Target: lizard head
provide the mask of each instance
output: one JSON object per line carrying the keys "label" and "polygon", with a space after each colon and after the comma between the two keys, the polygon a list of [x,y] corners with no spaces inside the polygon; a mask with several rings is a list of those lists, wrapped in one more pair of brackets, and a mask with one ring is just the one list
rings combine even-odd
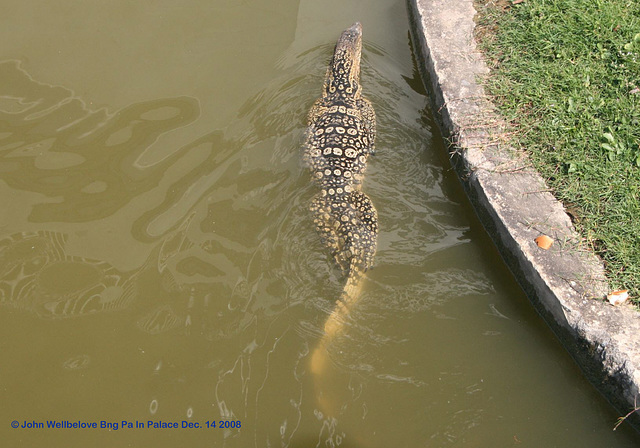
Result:
{"label": "lizard head", "polygon": [[324,96],[357,97],[360,93],[360,86],[359,82],[360,70],[360,64],[362,45],[362,28],[361,23],[357,22],[342,33],[336,45],[333,57],[329,66],[326,78]]}

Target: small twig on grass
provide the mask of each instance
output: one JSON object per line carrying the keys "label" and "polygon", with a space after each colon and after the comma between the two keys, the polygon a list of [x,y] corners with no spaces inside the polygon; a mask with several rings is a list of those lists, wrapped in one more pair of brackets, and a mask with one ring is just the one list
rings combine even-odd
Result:
{"label": "small twig on grass", "polygon": [[509,169],[497,169],[493,170],[494,173],[501,174],[511,174],[521,172],[527,169],[527,168],[531,168],[531,164],[526,164],[528,165],[525,165]]}
{"label": "small twig on grass", "polygon": [[549,193],[553,193],[554,191],[553,189],[547,188],[548,189],[543,189],[539,190],[531,191],[524,192],[523,194],[527,195],[534,194]]}

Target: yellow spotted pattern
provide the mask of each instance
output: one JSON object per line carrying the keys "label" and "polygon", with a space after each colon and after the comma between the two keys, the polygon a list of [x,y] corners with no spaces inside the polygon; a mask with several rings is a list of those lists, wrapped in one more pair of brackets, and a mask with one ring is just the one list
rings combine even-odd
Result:
{"label": "yellow spotted pattern", "polygon": [[336,260],[350,278],[365,271],[372,265],[377,245],[378,223],[377,212],[370,199],[362,190],[361,184],[369,155],[374,154],[375,128],[375,112],[370,102],[361,96],[360,75],[360,62],[362,43],[361,29],[359,25],[350,28],[341,35],[328,68],[321,97],[314,103],[309,113],[304,148],[304,160],[314,174],[313,178],[320,190],[313,200],[310,208],[314,216],[314,223],[324,242],[333,253]]}

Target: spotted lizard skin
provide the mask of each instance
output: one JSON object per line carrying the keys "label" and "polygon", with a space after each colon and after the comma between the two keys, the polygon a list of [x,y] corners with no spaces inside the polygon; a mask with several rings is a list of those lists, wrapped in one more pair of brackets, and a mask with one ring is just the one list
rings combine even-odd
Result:
{"label": "spotted lizard skin", "polygon": [[360,276],[372,265],[377,245],[378,223],[377,212],[370,199],[362,190],[362,182],[368,157],[374,153],[375,127],[375,112],[370,102],[361,96],[360,73],[360,64],[362,44],[362,28],[359,22],[343,32],[336,45],[333,57],[327,71],[321,97],[315,101],[308,115],[308,124],[304,147],[304,159],[312,172],[312,176],[320,191],[313,199],[310,207],[316,228],[325,244],[330,250],[347,277],[344,296],[349,294],[349,289],[353,289]]}

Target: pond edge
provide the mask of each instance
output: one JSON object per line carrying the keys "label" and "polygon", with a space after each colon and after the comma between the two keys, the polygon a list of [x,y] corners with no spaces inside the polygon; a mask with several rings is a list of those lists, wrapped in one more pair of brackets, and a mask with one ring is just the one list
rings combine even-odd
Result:
{"label": "pond edge", "polygon": [[[474,17],[476,13],[472,0],[407,0],[412,44],[420,74],[430,96],[435,117],[449,142],[451,161],[476,212],[501,255],[530,300],[592,383],[624,415],[634,409],[636,401],[640,402],[640,314],[632,305],[612,306],[605,299],[608,286],[601,261],[584,246],[562,204],[553,197],[541,176],[527,162],[526,157],[503,142],[504,125],[478,81],[489,72],[474,39]],[[547,250],[538,247],[534,239],[542,235],[552,237],[554,244]],[[640,430],[640,416],[636,413],[626,420]]]}

